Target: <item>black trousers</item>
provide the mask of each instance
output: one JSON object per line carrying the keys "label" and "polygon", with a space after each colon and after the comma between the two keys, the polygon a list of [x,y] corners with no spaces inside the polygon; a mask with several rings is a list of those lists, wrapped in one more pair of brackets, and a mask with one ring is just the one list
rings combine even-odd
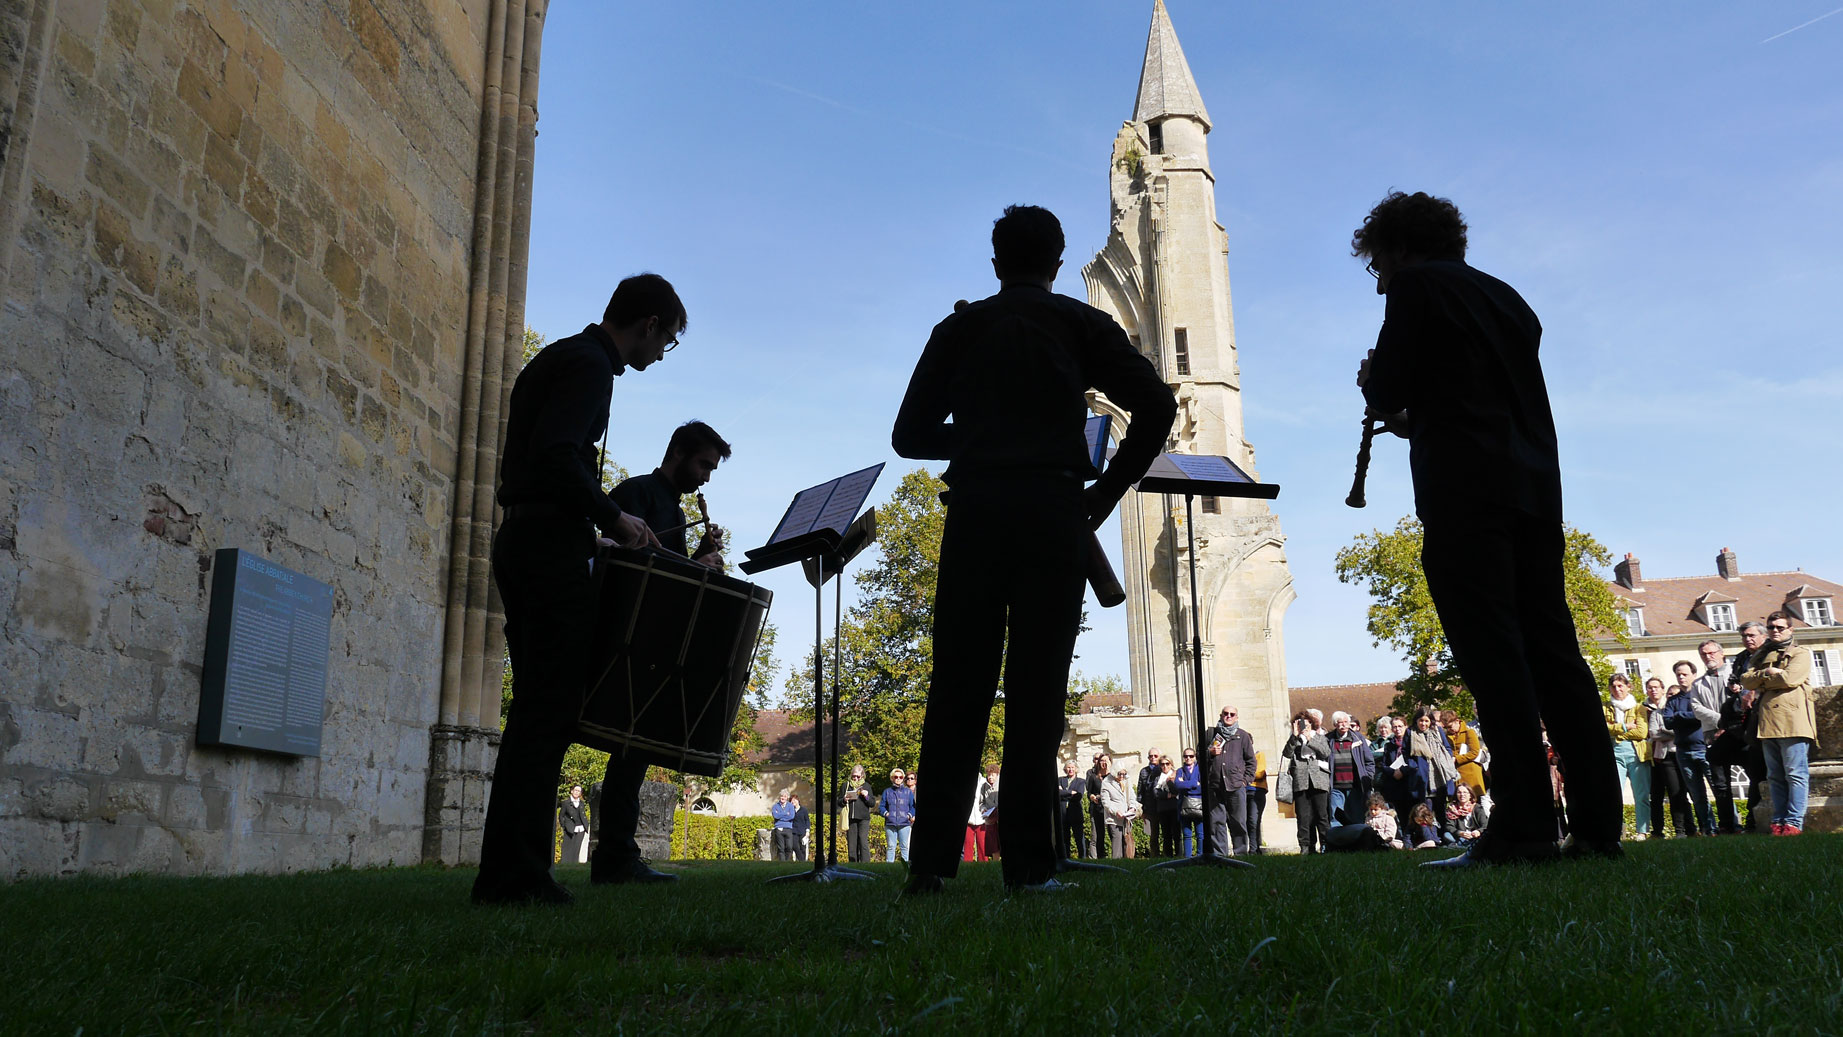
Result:
{"label": "black trousers", "polygon": [[1428,586],[1460,673],[1474,697],[1484,738],[1492,750],[1494,810],[1488,827],[1495,838],[1518,842],[1554,841],[1559,830],[1542,739],[1542,728],[1567,767],[1569,818],[1576,837],[1597,842],[1615,842],[1621,834],[1622,810],[1612,749],[1593,675],[1581,656],[1564,585],[1564,540],[1561,524],[1509,510],[1478,510],[1466,515],[1425,518],[1422,560]]}
{"label": "black trousers", "polygon": [[1678,837],[1687,837],[1697,831],[1692,813],[1682,772],[1674,753],[1662,759],[1654,759],[1651,764],[1652,769],[1650,807],[1653,836],[1662,838],[1664,820],[1664,802],[1668,798],[1672,820]]}
{"label": "black trousers", "polygon": [[[529,891],[549,882],[556,787],[565,750],[571,742],[585,684],[595,606],[595,589],[587,563],[594,553],[594,530],[586,521],[562,519],[507,519],[494,539],[493,576],[505,607],[507,640],[515,684],[500,743],[482,836],[480,866],[474,890],[489,895]],[[600,820],[601,848],[622,838],[623,827],[612,814]],[[632,823],[625,827],[625,840],[632,842]]]}
{"label": "black trousers", "polygon": [[1169,808],[1160,808],[1156,813],[1158,820],[1158,842],[1153,849],[1153,855],[1171,858],[1176,858],[1179,854],[1180,811],[1176,806]]}
{"label": "black trousers", "polygon": [[1057,812],[1057,838],[1058,852],[1061,857],[1080,859],[1090,855],[1088,840],[1084,826],[1085,800],[1076,799],[1059,806]]}
{"label": "black trousers", "polygon": [[[1080,483],[1073,478],[1023,478],[955,485],[943,532],[933,619],[934,662],[918,764],[935,777],[934,792],[918,804],[911,871],[943,877],[956,875],[984,739],[1002,667],[1005,692],[1004,760],[1009,777],[1001,785],[998,812],[1008,819],[1002,867],[1007,884],[1036,883],[1052,877],[1056,862],[1052,816],[1058,791],[1053,766],[1064,727],[1068,674],[1081,613],[1089,537]],[[1013,535],[1020,515],[1031,518],[1031,549],[1018,552]]]}
{"label": "black trousers", "polygon": [[1733,783],[1733,765],[1719,764],[1710,762],[1709,781],[1713,791],[1719,832],[1726,834],[1741,831],[1735,803]]}
{"label": "black trousers", "polygon": [[861,819],[853,818],[848,820],[847,829],[847,838],[848,858],[851,863],[861,863],[870,861],[870,852],[868,836],[869,822],[868,817]]}
{"label": "black trousers", "polygon": [[1330,815],[1330,791],[1322,790],[1296,791],[1294,803],[1297,825],[1297,837],[1302,853],[1324,852],[1329,849]]}
{"label": "black trousers", "polygon": [[1107,857],[1109,853],[1109,844],[1106,834],[1106,822],[1105,811],[1098,805],[1090,804],[1089,815],[1093,834],[1090,844],[1090,856],[1097,859]]}
{"label": "black trousers", "polygon": [[606,767],[604,780],[600,783],[597,809],[603,812],[600,836],[591,859],[591,877],[615,871],[641,856],[635,837],[640,812],[639,791],[649,765],[639,760],[611,754]]}
{"label": "black trousers", "polygon": [[1137,848],[1139,857],[1155,857],[1159,855],[1162,844],[1162,823],[1155,804],[1151,804],[1141,801],[1141,816],[1146,835],[1146,845]]}
{"label": "black trousers", "polygon": [[1269,790],[1258,787],[1249,787],[1244,790],[1246,805],[1246,824],[1249,854],[1260,854],[1262,850],[1262,819]]}
{"label": "black trousers", "polygon": [[1244,785],[1226,793],[1219,788],[1212,790],[1209,797],[1209,811],[1208,815],[1210,847],[1213,852],[1226,855],[1246,855],[1249,851],[1247,816],[1247,791]]}

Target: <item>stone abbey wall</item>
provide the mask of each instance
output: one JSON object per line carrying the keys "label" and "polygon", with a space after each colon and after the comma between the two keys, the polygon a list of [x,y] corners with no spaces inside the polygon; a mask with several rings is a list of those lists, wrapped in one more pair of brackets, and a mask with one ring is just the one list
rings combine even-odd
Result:
{"label": "stone abbey wall", "polygon": [[[455,493],[466,432],[467,343],[482,323],[477,207],[491,34],[504,29],[506,0],[15,0],[0,15],[0,593],[0,879],[83,870],[246,871],[415,862],[423,858],[432,728],[440,724]],[[337,590],[322,757],[306,760],[193,745],[213,550],[239,546],[330,584]]]}

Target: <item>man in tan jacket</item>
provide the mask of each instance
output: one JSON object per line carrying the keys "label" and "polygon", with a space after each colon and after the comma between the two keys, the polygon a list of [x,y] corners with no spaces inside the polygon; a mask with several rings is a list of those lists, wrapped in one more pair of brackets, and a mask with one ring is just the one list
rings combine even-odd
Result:
{"label": "man in tan jacket", "polygon": [[1807,804],[1809,753],[1816,740],[1815,710],[1809,686],[1813,666],[1810,651],[1794,643],[1791,615],[1779,610],[1767,616],[1768,641],[1737,681],[1757,696],[1758,729],[1757,738],[1763,750],[1773,802],[1772,835],[1800,835]]}

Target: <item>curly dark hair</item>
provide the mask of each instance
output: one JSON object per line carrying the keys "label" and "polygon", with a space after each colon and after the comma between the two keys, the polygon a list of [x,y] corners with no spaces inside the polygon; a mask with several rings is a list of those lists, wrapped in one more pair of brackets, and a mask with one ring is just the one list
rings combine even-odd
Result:
{"label": "curly dark hair", "polygon": [[1467,224],[1454,202],[1422,192],[1410,194],[1392,190],[1370,212],[1352,238],[1352,255],[1372,258],[1385,251],[1399,251],[1432,259],[1463,259],[1467,246]]}

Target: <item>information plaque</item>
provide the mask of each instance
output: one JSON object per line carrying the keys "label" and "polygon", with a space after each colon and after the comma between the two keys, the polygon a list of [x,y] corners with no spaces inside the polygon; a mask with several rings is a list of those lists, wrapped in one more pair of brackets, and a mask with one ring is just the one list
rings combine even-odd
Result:
{"label": "information plaque", "polygon": [[333,591],[330,586],[239,549],[219,549],[215,554],[196,741],[200,746],[232,746],[300,756],[319,756],[329,655]]}

